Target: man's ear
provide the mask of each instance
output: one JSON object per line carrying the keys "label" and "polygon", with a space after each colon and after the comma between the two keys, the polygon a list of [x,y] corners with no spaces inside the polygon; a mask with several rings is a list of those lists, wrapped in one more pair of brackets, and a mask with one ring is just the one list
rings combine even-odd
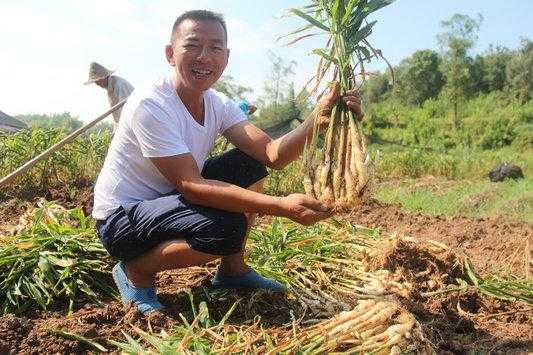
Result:
{"label": "man's ear", "polygon": [[230,51],[229,47],[228,49],[227,47],[227,53],[225,67],[226,67],[229,61]]}
{"label": "man's ear", "polygon": [[167,61],[168,61],[171,66],[175,66],[174,59],[173,57],[174,53],[172,44],[167,44],[165,48],[165,52]]}

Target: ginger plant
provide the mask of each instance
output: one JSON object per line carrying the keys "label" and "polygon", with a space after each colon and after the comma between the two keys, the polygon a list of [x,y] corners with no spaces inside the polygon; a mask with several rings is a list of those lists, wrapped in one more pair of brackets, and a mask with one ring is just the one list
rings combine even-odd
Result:
{"label": "ginger plant", "polygon": [[[302,8],[293,8],[288,12],[305,20],[308,24],[283,37],[292,37],[291,44],[303,39],[325,33],[328,37],[326,47],[312,51],[321,57],[316,74],[308,84],[316,79],[315,87],[310,91],[315,93],[327,73],[332,73],[332,82],[339,82],[341,95],[358,84],[358,75],[365,81],[365,63],[377,58],[385,59],[379,50],[372,47],[367,39],[377,21],[367,22],[367,17],[372,13],[392,3],[395,0],[313,0],[310,4]],[[304,152],[304,187],[307,194],[332,206],[336,211],[352,209],[360,204],[362,197],[367,189],[371,173],[367,144],[359,121],[343,102],[339,101],[332,109],[328,126],[323,136],[319,138],[320,134],[319,123],[315,123],[313,138],[308,143]]]}

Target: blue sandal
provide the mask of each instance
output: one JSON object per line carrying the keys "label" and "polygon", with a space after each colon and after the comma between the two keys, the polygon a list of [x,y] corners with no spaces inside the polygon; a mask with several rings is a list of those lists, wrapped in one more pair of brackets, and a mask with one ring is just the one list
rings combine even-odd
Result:
{"label": "blue sandal", "polygon": [[156,292],[154,287],[146,288],[137,287],[133,285],[126,275],[124,263],[120,260],[113,268],[112,274],[121,296],[123,304],[126,305],[130,302],[134,302],[140,312],[144,314],[154,311],[163,309],[165,307],[157,300]]}
{"label": "blue sandal", "polygon": [[246,274],[239,276],[223,276],[218,270],[211,282],[213,286],[224,288],[238,288],[259,289],[263,289],[275,292],[282,292],[286,291],[286,287],[278,281],[261,276],[253,269]]}

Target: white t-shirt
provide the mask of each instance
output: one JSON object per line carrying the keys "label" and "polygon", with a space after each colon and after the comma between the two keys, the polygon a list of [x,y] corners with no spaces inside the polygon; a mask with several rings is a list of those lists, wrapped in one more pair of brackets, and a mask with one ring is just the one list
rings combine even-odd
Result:
{"label": "white t-shirt", "polygon": [[174,77],[170,76],[146,89],[137,89],[132,93],[124,107],[119,125],[111,143],[102,169],[98,177],[94,190],[94,206],[92,215],[96,219],[105,219],[118,207],[127,203],[155,199],[176,189],[176,186],[169,182],[150,161],[149,157],[161,157],[189,153],[193,156],[200,170],[201,170],[208,154],[212,148],[217,135],[234,125],[245,120],[246,116],[235,103],[223,95],[211,89],[204,92],[204,124],[200,125],[190,114],[175,91]]}
{"label": "white t-shirt", "polygon": [[[134,89],[133,87],[127,80],[115,75],[108,76],[108,85],[107,89],[108,95],[108,99],[111,107],[116,105],[121,100],[128,97]],[[119,108],[112,113],[114,122],[114,128],[115,130],[120,117],[122,108]]]}

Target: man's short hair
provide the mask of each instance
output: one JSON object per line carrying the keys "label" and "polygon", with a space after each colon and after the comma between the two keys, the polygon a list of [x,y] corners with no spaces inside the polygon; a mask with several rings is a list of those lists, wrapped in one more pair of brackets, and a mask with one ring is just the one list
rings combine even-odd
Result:
{"label": "man's short hair", "polygon": [[195,20],[204,20],[215,21],[221,24],[224,30],[225,38],[227,41],[227,30],[226,23],[222,15],[208,10],[191,10],[185,12],[178,17],[175,21],[172,29],[171,38],[171,44],[174,44],[176,38],[176,34],[178,26],[184,21],[188,19]]}

